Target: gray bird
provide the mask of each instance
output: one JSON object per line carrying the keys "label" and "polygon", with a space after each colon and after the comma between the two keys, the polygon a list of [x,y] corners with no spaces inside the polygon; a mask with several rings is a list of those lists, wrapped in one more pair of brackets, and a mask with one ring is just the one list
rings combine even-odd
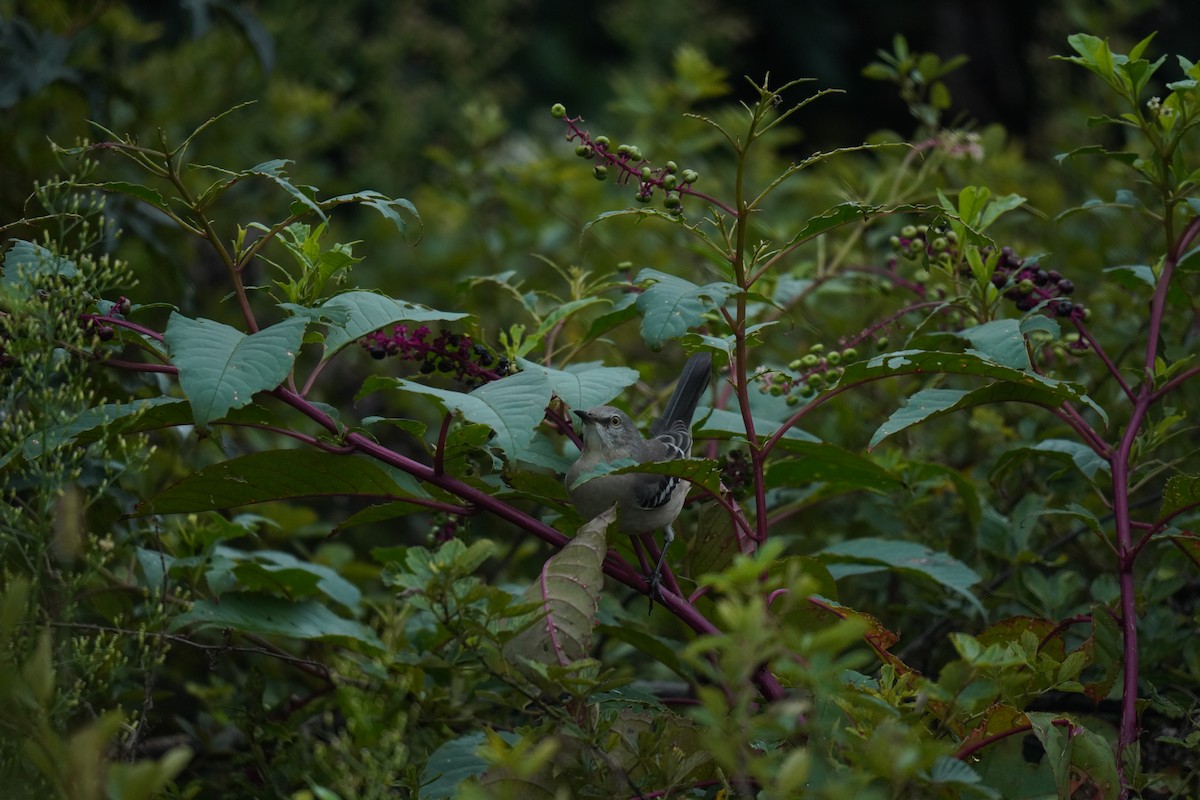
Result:
{"label": "gray bird", "polygon": [[711,372],[711,355],[700,352],[689,359],[661,416],[651,427],[651,439],[644,438],[627,414],[613,406],[597,406],[585,411],[574,410],[582,424],[583,445],[579,457],[567,473],[565,483],[573,504],[583,517],[591,519],[618,504],[618,530],[632,536],[664,529],[664,545],[649,580],[652,600],[657,594],[667,548],[674,538],[673,524],[680,512],[688,491],[688,483],[674,476],[646,474],[603,475],[576,485],[578,478],[602,465],[628,459],[641,463],[686,458],[690,457],[692,442],[691,429],[692,419],[700,398],[708,388]]}

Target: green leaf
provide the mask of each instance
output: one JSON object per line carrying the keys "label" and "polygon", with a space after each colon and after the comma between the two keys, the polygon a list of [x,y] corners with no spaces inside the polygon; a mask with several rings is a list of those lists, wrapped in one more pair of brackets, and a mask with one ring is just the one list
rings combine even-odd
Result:
{"label": "green leaf", "polygon": [[327,360],[348,344],[355,341],[372,332],[400,322],[454,321],[469,316],[464,313],[440,311],[422,305],[394,299],[372,292],[354,291],[334,296],[319,306],[314,310],[331,314],[330,319],[335,319],[345,315],[346,322],[332,325],[327,334],[323,360]]}
{"label": "green leaf", "polygon": [[468,420],[488,426],[497,434],[492,444],[501,450],[511,459],[520,459],[532,442],[535,429],[543,418],[553,392],[549,379],[543,373],[530,371],[517,373],[486,384],[469,393],[441,389],[402,379],[374,376],[365,381],[359,397],[385,387],[430,398],[445,410],[461,414]]}
{"label": "green leaf", "polygon": [[1043,387],[1023,385],[1007,382],[996,382],[975,390],[942,389],[938,388],[922,389],[909,397],[905,405],[898,409],[874,432],[868,445],[868,450],[873,449],[887,437],[914,425],[960,410],[980,405],[1008,402],[1022,402],[1051,408],[1062,402],[1056,393]]}
{"label": "green leaf", "polygon": [[97,183],[85,183],[75,184],[76,189],[96,189],[101,191],[118,193],[131,197],[154,207],[162,211],[169,211],[169,205],[158,190],[142,185],[121,181],[112,181]]}
{"label": "green leaf", "polygon": [[1172,476],[1167,480],[1162,493],[1162,503],[1159,514],[1160,520],[1180,511],[1200,504],[1200,475],[1192,475],[1182,474]]}
{"label": "green leaf", "polygon": [[290,449],[259,452],[211,465],[192,474],[138,505],[134,515],[185,513],[227,508],[290,498],[330,496],[370,497],[374,498],[415,496],[411,487],[402,487],[383,469],[364,457],[340,455],[309,449]]}
{"label": "green leaf", "polygon": [[408,200],[401,198],[390,198],[376,190],[363,190],[361,191],[337,196],[320,202],[321,208],[331,208],[335,206],[350,203],[362,205],[375,210],[387,220],[393,223],[401,234],[407,237],[408,225],[404,215],[412,217],[420,227],[421,219],[416,207]]}
{"label": "green leaf", "polygon": [[213,552],[237,562],[233,570],[241,585],[247,590],[281,592],[290,598],[320,593],[352,612],[357,611],[361,600],[361,591],[330,567],[302,560],[285,552],[266,550],[259,550],[248,552],[225,546],[217,546]]}
{"label": "green leaf", "polygon": [[191,403],[196,426],[202,429],[230,410],[248,405],[256,392],[272,390],[281,384],[290,371],[300,347],[306,321],[296,316],[248,336],[229,326],[207,319],[192,320],[172,311],[164,336],[173,363],[179,370],[179,384]]}
{"label": "green leaf", "polygon": [[718,309],[724,306],[728,296],[739,291],[735,285],[722,282],[715,282],[699,286],[681,278],[651,269],[644,269],[637,276],[635,284],[651,283],[637,299],[636,305],[643,318],[642,327],[643,338],[651,348],[657,350],[669,339],[679,337],[701,322],[705,311]]}
{"label": "green leaf", "polygon": [[[22,451],[26,459],[38,458],[43,454],[57,449],[67,443],[76,440],[93,431],[106,428],[121,420],[126,420],[164,405],[178,405],[186,408],[186,403],[177,399],[168,397],[155,397],[123,403],[105,403],[85,409],[69,421],[28,437],[23,444]],[[120,430],[129,430],[133,425],[124,425]]]}
{"label": "green leaf", "polygon": [[904,486],[901,480],[869,458],[831,444],[821,443],[798,442],[788,447],[789,452],[796,453],[800,458],[773,462],[769,467],[766,478],[768,488],[796,487],[819,483],[855,490],[859,489],[880,492],[889,492]]}
{"label": "green leaf", "polygon": [[1027,715],[1034,733],[1046,751],[1047,760],[1055,778],[1060,797],[1076,796],[1084,792],[1085,796],[1112,800],[1117,799],[1120,787],[1113,746],[1102,736],[1073,721],[1068,728],[1059,724],[1065,717],[1059,713],[1029,711]]}
{"label": "green leaf", "polygon": [[523,593],[522,598],[526,603],[535,603],[541,608],[536,622],[519,633],[504,645],[504,656],[510,660],[525,660],[540,664],[566,666],[589,657],[603,581],[602,565],[607,551],[605,533],[607,528],[615,519],[615,511],[609,510],[584,525],[563,549],[546,561],[537,580]]}
{"label": "green leaf", "polygon": [[817,558],[830,564],[830,570],[835,578],[860,572],[851,565],[878,565],[898,572],[922,575],[957,593],[966,599],[985,617],[984,609],[969,588],[980,581],[978,574],[961,562],[944,552],[938,552],[917,543],[873,538],[860,538],[834,544],[815,554]]}
{"label": "green leaf", "polygon": [[4,256],[4,268],[0,278],[0,289],[6,295],[16,298],[27,298],[41,276],[52,276],[73,279],[77,273],[76,265],[72,260],[55,254],[44,246],[24,240],[13,240],[13,245]]}
{"label": "green leaf", "polygon": [[[447,741],[430,754],[421,777],[421,800],[446,800],[459,796],[458,785],[466,779],[482,775],[491,765],[477,753],[486,744],[487,736],[482,732],[476,732]],[[497,736],[510,745],[514,745],[522,739],[519,735],[507,732],[496,732],[491,735]]]}
{"label": "green leaf", "polygon": [[1031,369],[1023,330],[1018,320],[1006,318],[992,321],[956,332],[957,336],[966,339],[979,354],[992,361],[1012,368],[1027,371]]}
{"label": "green leaf", "polygon": [[384,651],[384,646],[372,630],[354,621],[337,616],[318,600],[295,602],[276,597],[252,593],[228,592],[221,596],[220,603],[206,600],[196,601],[189,611],[172,619],[170,630],[175,631],[194,625],[201,629],[230,628],[240,632],[305,640],[355,641],[377,651]]}
{"label": "green leaf", "polygon": [[[698,407],[696,414],[699,426],[694,432],[697,438],[745,438],[746,432],[742,414],[724,409],[714,409],[706,407]],[[812,434],[793,425],[779,440],[779,446],[789,449],[797,442],[817,443],[821,441]],[[759,417],[751,417],[757,435],[761,438],[769,437],[781,427],[783,421],[771,420]]]}
{"label": "green leaf", "polygon": [[602,463],[578,476],[572,486],[567,488],[572,489],[590,480],[607,475],[642,474],[670,475],[684,479],[695,485],[703,487],[713,494],[719,494],[720,471],[716,460],[695,458],[635,463],[632,459],[624,458],[611,463]]}
{"label": "green leaf", "polygon": [[637,371],[626,367],[606,367],[593,364],[573,364],[565,370],[558,370],[523,359],[517,359],[522,372],[541,373],[552,387],[553,394],[563,401],[569,408],[583,410],[606,403],[619,395],[628,387],[637,382],[639,375]]}

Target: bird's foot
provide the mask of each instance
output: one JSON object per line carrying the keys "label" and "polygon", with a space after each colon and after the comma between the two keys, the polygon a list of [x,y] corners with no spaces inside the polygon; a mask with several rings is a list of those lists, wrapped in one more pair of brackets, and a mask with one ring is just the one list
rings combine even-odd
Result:
{"label": "bird's foot", "polygon": [[648,614],[652,612],[656,598],[661,602],[662,598],[662,583],[661,570],[657,568],[648,576],[647,581],[649,588],[649,601]]}

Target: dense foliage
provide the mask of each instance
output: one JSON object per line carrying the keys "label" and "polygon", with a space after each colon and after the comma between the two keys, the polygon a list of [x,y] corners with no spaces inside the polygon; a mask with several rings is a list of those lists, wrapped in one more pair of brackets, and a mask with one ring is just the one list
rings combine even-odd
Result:
{"label": "dense foliage", "polygon": [[[1000,127],[959,125],[948,81],[964,60],[914,51],[901,35],[863,71],[902,98],[913,127],[811,152],[799,130],[836,94],[809,81],[733,80],[697,46],[673,49],[669,76],[620,83],[612,125],[567,96],[523,134],[507,132],[498,110],[507,89],[487,74],[517,40],[477,34],[493,46],[448,79],[456,116],[415,91],[385,109],[407,148],[452,124],[427,160],[348,188],[329,163],[292,162],[362,128],[315,88],[274,84],[263,104],[160,108],[161,124],[138,128],[109,113],[86,139],[43,141],[29,164],[54,156],[9,221],[0,280],[0,575],[0,775],[16,797],[1189,797],[1200,784],[1200,645],[1197,641],[1196,313],[1200,259],[1200,66],[1183,56],[1153,56],[1153,36],[1125,49],[1090,34],[1072,34],[1054,65],[1099,105],[1057,122],[1074,144],[1054,161],[1027,159]],[[612,516],[580,519],[561,481],[579,443],[568,411],[610,402],[651,419],[689,352],[711,352],[718,372],[695,425],[695,459],[597,470],[673,474],[693,483],[661,591],[647,616],[645,572],[659,545],[610,532]],[[452,61],[465,47],[435,15],[414,12],[396,34]],[[273,39],[241,5],[210,2],[259,60],[274,60]],[[56,76],[33,69],[0,103],[54,108]],[[295,149],[266,153],[252,134],[284,120]],[[101,18],[135,41],[145,23],[119,3]],[[36,20],[15,20],[5,34],[35,42]],[[497,1],[479,13],[500,31],[507,6]]]}

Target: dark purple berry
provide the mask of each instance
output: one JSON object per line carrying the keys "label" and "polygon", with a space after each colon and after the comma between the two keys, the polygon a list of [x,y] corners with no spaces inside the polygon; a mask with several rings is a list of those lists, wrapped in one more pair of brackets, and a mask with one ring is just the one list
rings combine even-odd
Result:
{"label": "dark purple berry", "polygon": [[381,360],[386,357],[388,351],[384,348],[378,347],[374,347],[370,349],[370,353],[371,357],[377,360]]}
{"label": "dark purple berry", "polygon": [[1064,299],[1057,301],[1056,312],[1057,316],[1064,317],[1070,316],[1072,313],[1074,305],[1071,301]]}
{"label": "dark purple berry", "polygon": [[100,326],[97,330],[97,335],[101,341],[109,341],[114,338],[115,333],[113,328],[109,326]]}
{"label": "dark purple berry", "polygon": [[1068,295],[1072,294],[1075,288],[1073,282],[1068,279],[1059,279],[1057,282],[1057,287],[1059,292],[1064,295]]}
{"label": "dark purple berry", "polygon": [[1021,311],[1030,311],[1036,304],[1034,298],[1028,295],[1025,295],[1016,300],[1016,308]]}

